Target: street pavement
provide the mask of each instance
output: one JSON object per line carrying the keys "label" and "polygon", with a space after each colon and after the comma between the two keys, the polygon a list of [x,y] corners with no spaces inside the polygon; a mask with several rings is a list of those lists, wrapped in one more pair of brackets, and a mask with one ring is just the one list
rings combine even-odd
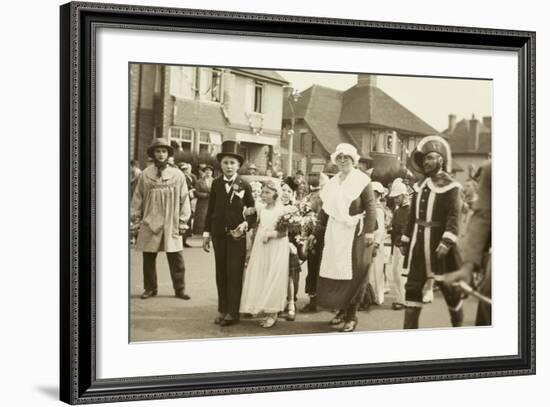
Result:
{"label": "street pavement", "polygon": [[[328,311],[313,313],[297,313],[296,320],[292,322],[280,318],[275,326],[269,329],[259,327],[259,318],[241,319],[241,323],[227,327],[221,327],[212,322],[217,315],[217,295],[213,252],[206,253],[200,248],[201,238],[195,237],[188,242],[195,247],[183,249],[186,268],[186,293],[192,297],[187,301],[175,297],[171,282],[166,256],[161,252],[157,258],[158,296],[144,300],[139,297],[143,291],[142,264],[142,255],[131,248],[130,315],[130,339],[133,342],[254,336],[303,334],[334,332],[327,323],[335,315]],[[359,311],[356,331],[402,330],[404,311],[396,311],[391,308],[394,297],[393,290],[385,296],[385,304],[372,306],[368,311]],[[420,321],[420,328],[446,328],[451,326],[446,305],[440,293],[436,291],[433,303],[424,305]],[[473,326],[478,301],[470,297],[465,300],[464,308],[465,314],[464,326]],[[300,279],[300,288],[297,307],[299,309],[309,301],[304,291],[307,268],[304,263]]]}

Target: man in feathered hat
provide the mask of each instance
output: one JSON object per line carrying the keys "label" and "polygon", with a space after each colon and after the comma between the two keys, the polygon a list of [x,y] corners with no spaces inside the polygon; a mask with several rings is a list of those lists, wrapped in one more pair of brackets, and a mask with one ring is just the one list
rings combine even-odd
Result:
{"label": "man in feathered hat", "polygon": [[443,283],[445,274],[458,269],[460,260],[456,248],[458,229],[459,197],[460,185],[451,178],[451,152],[448,143],[441,136],[428,136],[421,140],[412,156],[412,166],[426,177],[414,185],[414,192],[411,204],[409,220],[406,233],[402,237],[402,251],[405,256],[404,265],[409,271],[405,289],[405,312],[404,329],[417,329],[425,290],[434,282],[439,286],[450,312],[452,326],[461,326],[463,321],[462,300],[458,290]]}
{"label": "man in feathered hat", "polygon": [[238,143],[231,141],[225,141],[222,145],[222,152],[216,155],[223,174],[212,182],[205,222],[203,237],[203,249],[209,253],[211,240],[212,241],[215,255],[216,279],[218,294],[218,316],[214,322],[222,326],[229,326],[239,322],[239,313],[246,253],[246,231],[252,226],[256,218],[252,211],[245,211],[249,208],[254,208],[254,200],[250,185],[238,175],[237,171],[245,159],[238,152]]}
{"label": "man in feathered hat", "polygon": [[132,230],[137,233],[136,250],[143,252],[143,262],[144,290],[141,298],[146,299],[157,295],[156,257],[158,252],[166,252],[174,290],[176,297],[187,300],[191,298],[185,293],[185,268],[181,235],[185,233],[191,212],[187,186],[185,178],[181,171],[173,166],[169,165],[168,158],[173,156],[174,151],[172,146],[163,138],[154,139],[147,151],[148,156],[153,160],[153,164],[147,167],[142,173],[137,182],[131,203],[131,214]]}

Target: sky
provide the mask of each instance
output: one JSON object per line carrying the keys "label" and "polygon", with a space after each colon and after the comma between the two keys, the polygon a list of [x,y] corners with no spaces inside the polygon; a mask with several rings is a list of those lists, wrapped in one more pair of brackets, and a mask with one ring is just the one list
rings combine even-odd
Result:
{"label": "sky", "polygon": [[[448,120],[449,114],[456,114],[457,122],[465,118],[469,119],[474,115],[480,119],[484,116],[492,116],[492,80],[457,79],[426,77],[398,76],[377,75],[377,86],[437,130],[442,131],[448,127]],[[290,71],[277,71],[299,91],[303,91],[312,85],[317,84],[340,90],[345,90],[357,83],[357,74],[337,74]]]}

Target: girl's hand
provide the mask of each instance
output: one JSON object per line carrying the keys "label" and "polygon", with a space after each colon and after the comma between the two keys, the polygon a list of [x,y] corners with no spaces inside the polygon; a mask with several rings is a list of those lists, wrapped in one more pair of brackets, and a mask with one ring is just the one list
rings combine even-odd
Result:
{"label": "girl's hand", "polygon": [[263,243],[266,244],[268,243],[271,237],[271,233],[270,232],[266,232],[266,234],[265,232],[262,238]]}

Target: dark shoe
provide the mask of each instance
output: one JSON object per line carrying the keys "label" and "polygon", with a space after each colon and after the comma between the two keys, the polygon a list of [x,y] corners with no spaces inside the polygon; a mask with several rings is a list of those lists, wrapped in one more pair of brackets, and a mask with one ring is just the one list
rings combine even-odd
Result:
{"label": "dark shoe", "polygon": [[462,309],[457,310],[459,311],[450,311],[451,321],[453,327],[462,327],[463,325],[464,314]]}
{"label": "dark shoe", "polygon": [[404,322],[404,329],[418,329],[419,325],[419,319],[421,311],[421,307],[406,307],[405,309]]}
{"label": "dark shoe", "polygon": [[151,297],[157,296],[157,290],[146,290],[142,293],[141,298],[142,299],[147,299]]}
{"label": "dark shoe", "polygon": [[192,246],[187,243],[188,242],[183,242],[183,247],[186,248],[191,248]]}
{"label": "dark shoe", "polygon": [[222,320],[219,325],[223,327],[228,326],[234,325],[240,322],[238,320],[230,319],[225,318],[225,319]]}
{"label": "dark shoe", "polygon": [[353,332],[355,329],[357,325],[357,319],[353,319],[345,322],[343,327],[341,330],[341,332]]}
{"label": "dark shoe", "polygon": [[225,316],[225,314],[219,314],[221,315],[217,315],[219,316],[215,318],[214,323],[218,325],[224,320]]}
{"label": "dark shoe", "polygon": [[316,297],[310,297],[310,302],[303,307],[300,311],[300,312],[307,313],[313,313],[317,312]]}
{"label": "dark shoe", "polygon": [[334,326],[338,325],[344,322],[344,313],[345,312],[339,311],[334,318],[329,321],[329,325]]}
{"label": "dark shoe", "polygon": [[189,295],[185,294],[184,290],[183,290],[179,289],[181,290],[176,290],[175,295],[178,298],[180,298],[184,300],[189,300],[192,298]]}

